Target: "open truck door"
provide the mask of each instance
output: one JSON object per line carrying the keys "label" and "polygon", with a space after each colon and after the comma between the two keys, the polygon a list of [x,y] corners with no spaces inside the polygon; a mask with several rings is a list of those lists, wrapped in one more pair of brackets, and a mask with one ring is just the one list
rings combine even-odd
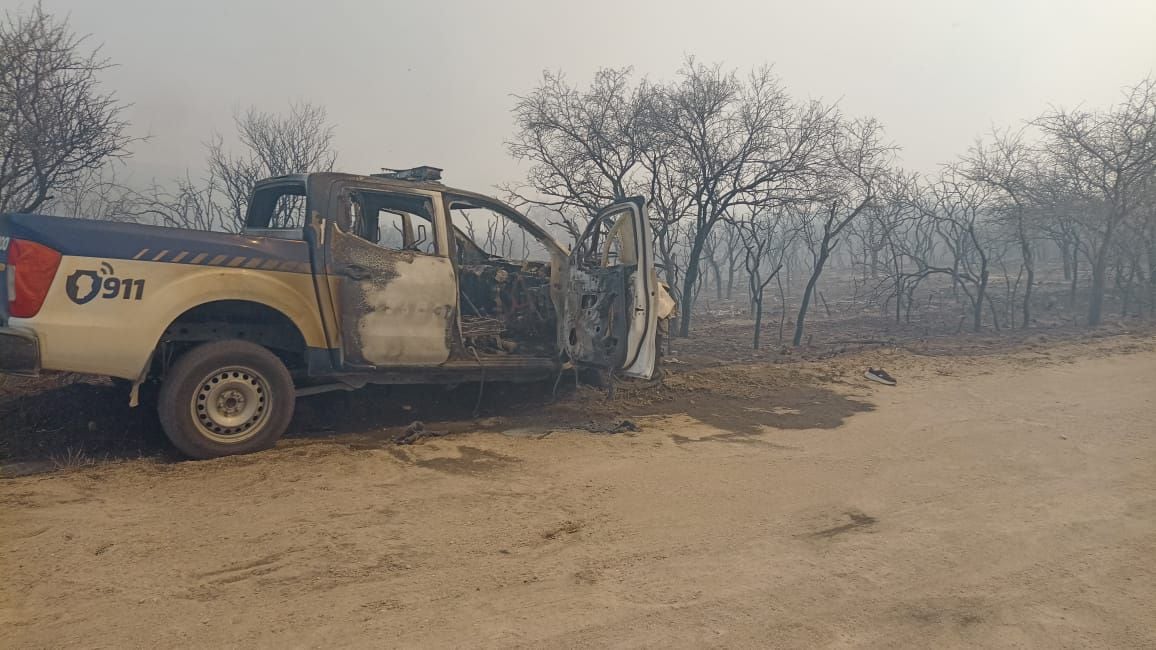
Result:
{"label": "open truck door", "polygon": [[650,378],[656,367],[657,300],[658,284],[654,264],[652,237],[644,198],[634,197],[604,208],[596,213],[571,252],[563,286],[564,303],[560,326],[561,347],[575,364],[617,371],[631,377]]}

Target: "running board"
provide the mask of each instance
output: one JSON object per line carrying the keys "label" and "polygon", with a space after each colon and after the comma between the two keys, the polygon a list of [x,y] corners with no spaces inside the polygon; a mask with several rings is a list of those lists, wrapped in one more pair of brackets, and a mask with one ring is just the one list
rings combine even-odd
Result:
{"label": "running board", "polygon": [[551,359],[519,359],[515,361],[504,359],[487,359],[483,358],[482,366],[475,362],[453,362],[439,366],[427,367],[397,367],[365,373],[352,373],[337,375],[329,375],[330,383],[301,387],[296,390],[296,396],[302,397],[336,391],[353,391],[370,384],[456,384],[470,382],[508,381],[517,382],[529,382],[553,379],[561,367],[559,363]]}

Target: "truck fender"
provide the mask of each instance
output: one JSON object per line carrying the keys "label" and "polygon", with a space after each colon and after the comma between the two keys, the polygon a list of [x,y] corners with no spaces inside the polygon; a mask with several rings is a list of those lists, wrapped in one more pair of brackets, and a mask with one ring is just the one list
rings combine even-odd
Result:
{"label": "truck fender", "polygon": [[237,269],[206,269],[201,271],[184,275],[166,284],[164,293],[154,306],[158,315],[146,339],[153,344],[142,359],[141,374],[147,372],[153,349],[158,345],[165,330],[183,314],[192,309],[208,303],[222,301],[246,301],[261,304],[280,312],[296,326],[308,347],[326,347],[313,292],[312,275],[297,273],[275,273]]}

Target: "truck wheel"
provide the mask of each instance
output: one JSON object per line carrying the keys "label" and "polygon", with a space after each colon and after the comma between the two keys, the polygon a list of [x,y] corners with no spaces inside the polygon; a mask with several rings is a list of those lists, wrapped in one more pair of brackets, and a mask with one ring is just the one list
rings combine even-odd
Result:
{"label": "truck wheel", "polygon": [[205,459],[228,455],[249,453],[272,446],[288,426],[294,410],[295,390],[291,376],[282,361],[264,347],[245,341],[229,340],[203,344],[182,355],[168,372],[160,391],[158,402],[160,420],[168,437],[179,450],[192,458]]}

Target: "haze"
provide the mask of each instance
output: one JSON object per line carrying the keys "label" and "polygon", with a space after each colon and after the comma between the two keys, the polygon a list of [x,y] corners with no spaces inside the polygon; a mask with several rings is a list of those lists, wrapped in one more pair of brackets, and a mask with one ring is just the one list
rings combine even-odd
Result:
{"label": "haze", "polygon": [[512,95],[530,91],[544,69],[562,70],[574,82],[585,83],[599,66],[633,66],[640,74],[669,79],[687,54],[740,69],[771,62],[794,96],[839,100],[848,112],[877,116],[900,147],[905,166],[926,171],[958,154],[991,125],[1015,125],[1052,104],[1105,105],[1117,99],[1119,90],[1156,68],[1156,3],[1146,0],[1107,2],[672,2],[399,2],[282,0],[276,4],[213,0],[170,2],[158,0],[45,1],[47,10],[69,15],[74,30],[91,35],[117,67],[106,74],[107,85],[133,106],[128,114],[136,133],[151,138],[134,146],[128,170],[136,181],[199,172],[204,159],[203,143],[216,131],[231,136],[233,110],[249,106],[278,111],[295,99],[324,105],[337,129],[338,169],[368,173],[384,166],[435,165],[445,167],[450,184],[484,190],[522,175],[502,144],[511,134]]}

